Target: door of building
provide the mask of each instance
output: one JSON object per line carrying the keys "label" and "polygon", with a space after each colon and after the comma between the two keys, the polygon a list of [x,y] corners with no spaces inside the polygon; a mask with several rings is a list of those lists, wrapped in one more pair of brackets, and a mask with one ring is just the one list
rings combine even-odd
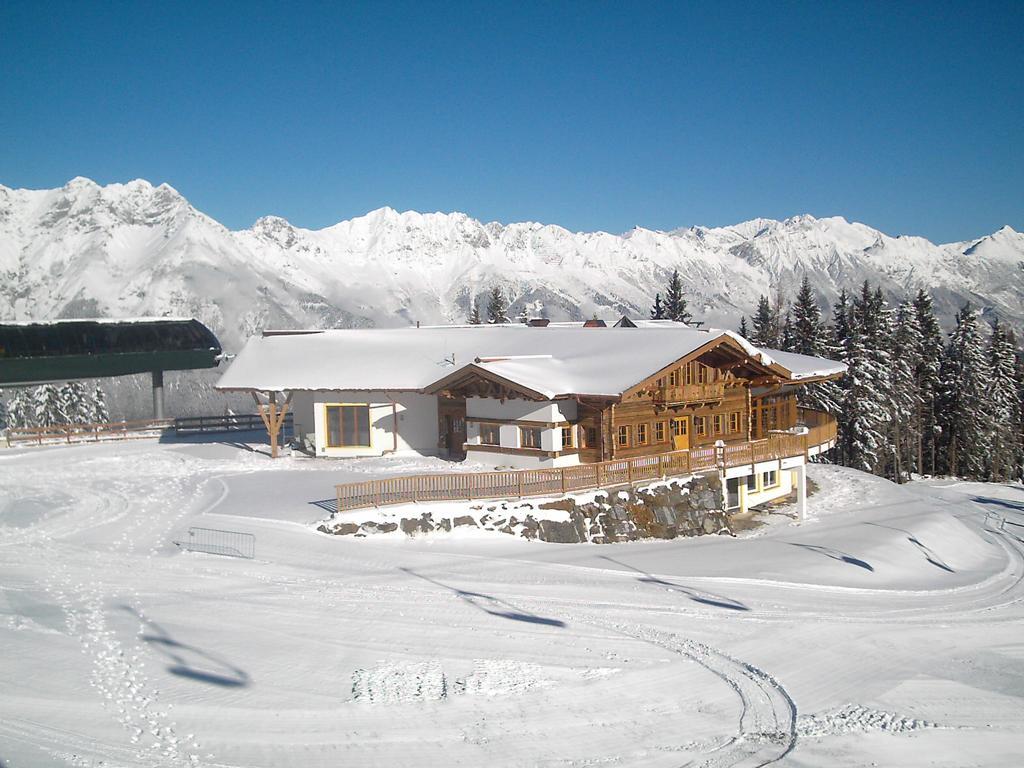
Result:
{"label": "door of building", "polygon": [[466,456],[464,446],[466,439],[465,417],[457,414],[445,414],[445,443],[448,457],[452,459],[459,460],[465,459]]}
{"label": "door of building", "polygon": [[683,450],[689,448],[689,417],[684,416],[682,417],[674,417],[671,421],[671,430],[673,450]]}

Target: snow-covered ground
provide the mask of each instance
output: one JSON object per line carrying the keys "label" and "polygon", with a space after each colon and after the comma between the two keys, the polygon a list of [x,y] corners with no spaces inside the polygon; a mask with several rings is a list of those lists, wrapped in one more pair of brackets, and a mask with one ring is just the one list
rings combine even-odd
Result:
{"label": "snow-covered ground", "polygon": [[[752,535],[610,545],[554,545],[502,535],[334,537],[314,532],[337,482],[377,474],[451,468],[435,461],[320,462],[287,458],[272,462],[237,445],[130,443],[0,451],[0,761],[5,766],[526,766],[713,766],[1020,765],[1024,739],[1024,489],[938,480],[901,487],[849,470],[816,465],[810,475],[822,490],[809,500],[810,520],[800,524],[780,516]],[[193,525],[255,534],[255,561],[181,551],[175,546]],[[984,519],[992,510],[1007,519],[1005,531],[986,529]]]}

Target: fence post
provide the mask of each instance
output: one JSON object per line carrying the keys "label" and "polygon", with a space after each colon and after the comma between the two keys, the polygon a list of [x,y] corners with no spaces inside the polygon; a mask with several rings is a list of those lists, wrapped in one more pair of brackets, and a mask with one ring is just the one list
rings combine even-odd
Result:
{"label": "fence post", "polygon": [[632,478],[632,460],[627,459],[626,463],[627,477],[627,481],[631,486],[633,481]]}
{"label": "fence post", "polygon": [[522,471],[517,472],[518,496],[521,499],[523,496],[523,484]]}
{"label": "fence post", "polygon": [[560,469],[560,475],[562,494],[564,495],[567,491],[566,481],[565,468],[564,467]]}
{"label": "fence post", "polygon": [[599,490],[603,484],[602,475],[603,466],[603,462],[599,462],[596,466],[597,470],[596,475],[597,482],[596,485]]}

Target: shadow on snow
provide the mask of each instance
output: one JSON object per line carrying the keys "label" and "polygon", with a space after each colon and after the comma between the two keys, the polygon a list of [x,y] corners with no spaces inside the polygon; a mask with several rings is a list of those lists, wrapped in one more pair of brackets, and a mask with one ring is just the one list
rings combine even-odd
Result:
{"label": "shadow on snow", "polygon": [[821,554],[832,559],[859,567],[871,572],[875,570],[870,563],[833,548],[823,546],[792,542],[782,542],[797,547]]}
{"label": "shadow on snow", "polygon": [[751,610],[744,604],[730,598],[702,591],[657,577],[631,565],[607,556],[601,555],[600,558],[628,569],[641,575],[636,579],[642,583],[660,586],[672,591],[679,592],[685,595],[692,601],[703,604],[725,609],[739,611],[747,611]]}
{"label": "shadow on snow", "polygon": [[162,626],[143,616],[130,606],[124,605],[120,608],[136,617],[144,626],[146,631],[141,635],[141,639],[157,649],[169,663],[167,669],[171,674],[201,682],[226,687],[244,687],[250,684],[250,677],[246,672],[215,655],[200,648],[177,641]]}
{"label": "shadow on snow", "polygon": [[558,619],[539,616],[519,608],[508,601],[485,594],[467,591],[452,587],[437,580],[416,572],[410,568],[400,567],[399,570],[452,592],[466,603],[490,615],[510,620],[561,628],[567,627],[566,623]]}
{"label": "shadow on snow", "polygon": [[941,569],[951,573],[955,573],[954,569],[944,562],[940,556],[930,548],[922,543],[912,532],[905,529],[879,523],[868,522],[864,524],[900,532],[907,535],[907,540],[917,548],[929,563]]}

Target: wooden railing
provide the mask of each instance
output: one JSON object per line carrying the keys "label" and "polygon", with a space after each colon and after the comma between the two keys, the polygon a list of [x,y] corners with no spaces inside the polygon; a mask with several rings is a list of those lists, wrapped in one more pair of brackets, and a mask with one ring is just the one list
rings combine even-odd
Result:
{"label": "wooden railing", "polygon": [[404,476],[336,485],[337,511],[424,501],[447,501],[557,495],[574,491],[589,490],[696,473],[805,455],[809,449],[826,445],[836,438],[836,422],[827,416],[828,421],[810,429],[806,435],[783,434],[765,440],[725,445],[722,449],[710,446],[625,459],[570,466],[562,468],[436,474]]}
{"label": "wooden railing", "polygon": [[[7,445],[25,444],[101,442],[105,440],[128,439],[158,436],[173,428],[176,436],[187,436],[191,434],[264,430],[265,426],[259,414],[235,414],[228,415],[185,417],[170,419],[148,419],[101,423],[84,423],[38,427],[9,428],[4,431]],[[284,429],[291,428],[291,414],[285,420]]]}
{"label": "wooden railing", "polygon": [[[227,414],[229,415],[182,417],[175,418],[173,424],[176,436],[196,434],[265,430],[265,425],[260,414]],[[287,430],[292,427],[292,413],[287,413],[282,429]]]}
{"label": "wooden railing", "polygon": [[721,400],[724,396],[724,382],[712,382],[700,384],[689,384],[660,387],[654,391],[654,401],[663,404],[677,404],[703,402]]}
{"label": "wooden railing", "polygon": [[89,423],[45,426],[45,427],[12,427],[4,430],[8,447],[20,443],[34,443],[40,445],[44,443],[61,442],[70,443],[93,442],[115,439],[128,439],[134,437],[151,437],[155,434],[161,433],[173,425],[173,419],[149,419],[102,423]]}

